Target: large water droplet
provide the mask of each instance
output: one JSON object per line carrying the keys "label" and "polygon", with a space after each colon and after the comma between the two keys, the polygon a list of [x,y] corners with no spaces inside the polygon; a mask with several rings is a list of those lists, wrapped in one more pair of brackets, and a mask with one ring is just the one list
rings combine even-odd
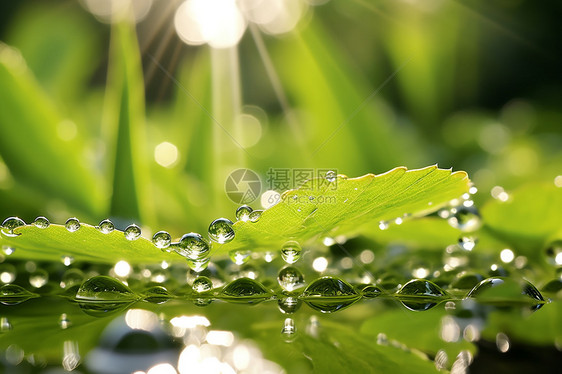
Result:
{"label": "large water droplet", "polygon": [[249,216],[249,221],[254,223],[259,221],[263,212],[263,210],[255,210],[251,212]]}
{"label": "large water droplet", "polygon": [[2,251],[6,256],[10,256],[11,255],[15,252],[16,248],[10,246],[4,245],[2,247]]}
{"label": "large water droplet", "polygon": [[524,280],[516,280],[508,278],[492,277],[484,280],[479,283],[467,294],[467,298],[476,298],[480,303],[489,304],[500,306],[511,306],[523,303],[532,303],[532,311],[542,307],[544,301],[543,297],[536,287],[529,282]]}
{"label": "large water droplet", "polygon": [[233,223],[229,220],[225,218],[218,218],[212,222],[209,226],[208,231],[209,236],[212,240],[221,244],[229,242],[233,240],[235,235],[234,229],[232,227]]}
{"label": "large water droplet", "polygon": [[37,269],[36,271],[32,272],[29,276],[29,282],[32,286],[36,288],[40,288],[44,286],[48,281],[49,277],[49,275],[47,271],[43,269]]}
{"label": "large water droplet", "polygon": [[195,293],[203,293],[211,291],[213,287],[212,280],[207,277],[203,276],[199,276],[194,280],[192,284],[192,288]]}
{"label": "large water droplet", "polygon": [[303,292],[301,298],[311,307],[324,313],[331,313],[347,307],[351,305],[360,299],[360,296],[354,288],[348,283],[339,278],[329,277],[323,277],[316,280],[309,284]]}
{"label": "large water droplet", "polygon": [[182,256],[192,260],[200,260],[208,256],[210,249],[209,245],[203,238],[200,234],[196,233],[190,233],[183,235],[179,242],[175,247],[175,251]]}
{"label": "large water droplet", "polygon": [[127,226],[124,232],[124,235],[126,239],[131,241],[135,240],[139,238],[141,234],[141,230],[140,227],[135,224],[130,224],[132,225]]}
{"label": "large water droplet", "polygon": [[99,231],[103,233],[104,234],[108,234],[114,231],[115,227],[113,223],[108,219],[105,219],[100,222],[98,227]]}
{"label": "large water droplet", "polygon": [[155,304],[160,304],[165,302],[169,300],[172,296],[166,288],[162,286],[157,285],[149,288],[144,291],[143,296],[145,301]]}
{"label": "large water droplet", "polygon": [[464,232],[471,232],[477,230],[481,224],[480,215],[477,209],[473,206],[467,207],[463,205],[451,209],[451,216],[447,220],[449,224],[453,227],[458,229]]}
{"label": "large water droplet", "polygon": [[245,263],[249,260],[251,253],[251,251],[247,250],[234,250],[229,252],[229,256],[232,261],[237,265],[241,265]]}
{"label": "large water droplet", "polygon": [[254,280],[247,278],[240,278],[233,281],[223,288],[221,292],[221,297],[230,302],[251,303],[255,303],[263,301],[263,300],[271,297],[271,293],[260,283]]}
{"label": "large water droplet", "polygon": [[79,220],[76,218],[72,217],[67,220],[65,224],[66,229],[70,232],[74,232],[80,229],[81,226]]}
{"label": "large water droplet", "polygon": [[169,233],[165,231],[160,231],[156,233],[155,233],[152,239],[153,244],[158,248],[162,250],[164,250],[170,247],[171,241],[171,237]]}
{"label": "large water droplet", "polygon": [[6,305],[15,305],[21,303],[30,299],[39,296],[31,292],[18,285],[12,284],[7,284],[0,287],[0,303]]}
{"label": "large water droplet", "polygon": [[34,220],[33,225],[37,227],[37,228],[44,229],[49,227],[50,226],[50,222],[49,221],[46,217],[41,216],[39,217],[38,217]]}
{"label": "large water droplet", "polygon": [[304,277],[302,273],[296,268],[291,266],[287,266],[280,271],[277,278],[279,284],[285,291],[292,292],[297,289],[304,286]]}
{"label": "large water droplet", "polygon": [[301,300],[296,297],[292,296],[287,296],[289,297],[283,297],[278,299],[278,306],[281,312],[285,314],[292,314],[296,312],[300,307],[302,302],[301,301]]}
{"label": "large water droplet", "polygon": [[109,276],[94,276],[83,283],[77,292],[76,299],[80,301],[93,302],[122,302],[120,303],[130,302],[138,298],[136,294],[121,282]]}
{"label": "large water droplet", "polygon": [[424,279],[415,279],[406,283],[397,293],[399,299],[406,308],[415,311],[421,311],[430,309],[446,298],[447,293],[434,283]]}
{"label": "large water droplet", "polygon": [[247,205],[243,205],[239,207],[238,207],[236,211],[236,219],[239,221],[248,221],[250,218],[250,214],[252,213],[253,209]]}
{"label": "large water droplet", "polygon": [[23,220],[17,217],[10,217],[5,219],[2,223],[0,231],[6,236],[11,237],[15,237],[21,234],[18,234],[14,233],[14,230],[18,228],[19,227],[25,226],[26,224]]}
{"label": "large water droplet", "polygon": [[301,258],[302,250],[300,244],[296,241],[291,240],[291,241],[286,242],[283,246],[281,250],[281,255],[284,261],[289,264],[292,264],[296,262]]}

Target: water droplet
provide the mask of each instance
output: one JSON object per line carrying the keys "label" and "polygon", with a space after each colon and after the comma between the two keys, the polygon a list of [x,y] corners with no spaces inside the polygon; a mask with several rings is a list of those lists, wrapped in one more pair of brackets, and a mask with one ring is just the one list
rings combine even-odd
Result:
{"label": "water droplet", "polygon": [[296,312],[300,307],[302,303],[300,299],[298,299],[298,297],[289,296],[287,297],[283,297],[278,299],[278,306],[281,312],[285,314],[292,314]]}
{"label": "water droplet", "polygon": [[7,317],[0,317],[0,332],[6,332],[12,330],[13,327]]}
{"label": "water droplet", "polygon": [[291,266],[287,266],[280,271],[277,278],[279,284],[285,291],[291,292],[299,288],[304,286],[304,277],[302,273],[296,268]]}
{"label": "water droplet", "polygon": [[240,278],[233,281],[223,288],[221,292],[221,297],[231,302],[252,303],[260,302],[267,298],[271,297],[271,294],[263,285],[256,281],[248,278]]}
{"label": "water droplet", "polygon": [[281,250],[281,255],[284,261],[289,264],[292,264],[298,261],[301,257],[302,249],[299,243],[295,241],[287,241],[283,246]]}
{"label": "water droplet", "polygon": [[397,293],[402,304],[407,308],[414,311],[428,310],[436,305],[448,295],[438,286],[434,283],[424,279],[415,279],[406,283]]}
{"label": "water droplet", "polygon": [[212,290],[213,286],[211,279],[207,277],[203,276],[199,276],[194,280],[192,284],[192,288],[195,293],[204,293]]}
{"label": "water droplet", "polygon": [[187,259],[187,263],[190,269],[197,273],[201,272],[208,268],[210,261],[210,259],[211,258],[207,257],[202,259],[196,260]]}
{"label": "water droplet", "polygon": [[80,229],[81,226],[79,221],[78,219],[73,217],[68,219],[65,224],[66,229],[70,232],[74,232]]}
{"label": "water droplet", "polygon": [[323,277],[316,280],[309,284],[303,292],[301,298],[311,307],[324,313],[331,313],[347,307],[351,305],[360,299],[360,296],[350,284],[338,278],[330,277]]}
{"label": "water droplet", "polygon": [[379,224],[379,229],[382,230],[387,230],[389,227],[389,222],[387,221],[380,221]]}
{"label": "water droplet", "polygon": [[114,231],[115,227],[113,223],[108,219],[105,219],[100,222],[98,227],[99,231],[103,233],[104,234],[108,234]]}
{"label": "water droplet", "polygon": [[451,209],[451,216],[447,220],[449,224],[453,227],[458,229],[464,232],[471,232],[475,231],[479,228],[481,224],[480,215],[477,209],[473,206],[468,207],[463,205]]}
{"label": "water droplet", "polygon": [[478,241],[477,237],[471,236],[461,236],[458,240],[458,244],[461,249],[468,251],[472,251],[476,245]]}
{"label": "water droplet", "polygon": [[38,217],[34,220],[33,225],[37,227],[37,228],[44,229],[49,227],[50,223],[48,219],[45,217],[41,216],[39,217]]}
{"label": "water droplet", "polygon": [[141,230],[140,227],[135,224],[130,224],[132,225],[127,226],[124,232],[124,235],[126,239],[131,241],[135,240],[139,238],[141,234]]}
{"label": "water droplet", "polygon": [[249,216],[249,221],[254,223],[259,221],[263,212],[263,210],[255,210],[251,212]]}
{"label": "water droplet", "polygon": [[241,265],[245,263],[249,260],[251,253],[251,251],[247,250],[234,250],[229,252],[229,256],[232,261],[237,265]]}
{"label": "water droplet", "polygon": [[449,362],[447,353],[443,350],[439,350],[436,355],[434,361],[434,363],[438,371],[446,370],[448,367]]}
{"label": "water droplet", "polygon": [[238,207],[236,211],[236,219],[239,221],[248,221],[253,210],[250,206],[246,205],[241,205],[243,206]]}
{"label": "water droplet", "polygon": [[80,301],[93,302],[110,302],[114,303],[119,302],[129,302],[138,298],[137,295],[126,286],[124,284],[113,278],[108,276],[94,276],[83,283],[77,292],[76,299]]}
{"label": "water droplet", "polygon": [[171,237],[169,233],[165,231],[160,231],[156,233],[155,233],[152,239],[153,244],[158,248],[162,250],[164,250],[170,247],[171,241]]}
{"label": "water droplet", "polygon": [[71,287],[75,285],[80,285],[83,281],[85,277],[84,273],[79,269],[74,268],[66,271],[63,275],[61,280],[60,285],[63,288],[67,288]]}
{"label": "water droplet", "polygon": [[12,283],[16,278],[16,269],[12,264],[8,263],[3,263],[5,264],[0,264],[0,282],[7,284]]}
{"label": "water droplet", "polygon": [[70,266],[75,260],[73,256],[66,255],[62,255],[61,258],[61,262],[66,266]]}
{"label": "water droplet", "polygon": [[210,252],[210,248],[209,244],[205,241],[201,235],[197,233],[189,233],[184,235],[183,235],[178,244],[174,248],[175,252],[186,258],[193,260],[200,260],[208,256]]}
{"label": "water droplet", "polygon": [[66,313],[62,313],[59,319],[59,325],[63,330],[66,329],[71,326],[71,322],[68,317]]}
{"label": "water droplet", "polygon": [[225,218],[220,218],[213,221],[209,226],[208,232],[209,236],[212,240],[221,244],[230,242],[234,239],[235,233],[232,227],[233,223],[229,220]]}
{"label": "water droplet", "polygon": [[0,231],[6,236],[11,237],[15,237],[21,234],[18,234],[14,233],[14,230],[18,228],[19,227],[25,226],[26,224],[23,220],[17,217],[10,217],[5,219],[2,223]]}
{"label": "water droplet", "polygon": [[169,300],[172,296],[166,288],[162,286],[157,285],[149,288],[144,291],[144,300],[148,302],[156,304],[160,304],[165,302]]}
{"label": "water droplet", "polygon": [[388,345],[388,339],[386,334],[384,333],[379,333],[377,336],[377,344],[380,345]]}
{"label": "water droplet", "polygon": [[30,274],[29,278],[29,282],[32,286],[36,288],[40,288],[44,286],[48,281],[49,277],[49,275],[47,271],[43,269],[38,269]]}
{"label": "water droplet", "polygon": [[356,287],[356,288],[361,294],[364,298],[374,298],[380,296],[382,292],[381,289],[371,284],[363,284]]}
{"label": "water droplet", "polygon": [[[529,282],[524,280],[519,281],[507,278],[492,277],[484,280],[479,283],[467,294],[467,298],[475,298],[481,303],[496,305],[507,305],[516,304],[524,300],[530,301],[533,304],[532,311],[542,307],[544,301],[543,297],[536,287]],[[524,295],[524,299],[520,298]]]}
{"label": "water droplet", "polygon": [[328,182],[332,183],[332,182],[336,181],[337,177],[337,175],[335,171],[330,171],[326,172],[325,178]]}
{"label": "water droplet", "polygon": [[286,340],[288,342],[292,341],[296,332],[296,329],[294,321],[292,318],[286,318],[283,325],[282,332],[282,333]]}
{"label": "water droplet", "polygon": [[6,305],[15,305],[21,303],[30,299],[39,296],[30,292],[22,287],[18,285],[12,284],[7,284],[0,287],[0,303]]}

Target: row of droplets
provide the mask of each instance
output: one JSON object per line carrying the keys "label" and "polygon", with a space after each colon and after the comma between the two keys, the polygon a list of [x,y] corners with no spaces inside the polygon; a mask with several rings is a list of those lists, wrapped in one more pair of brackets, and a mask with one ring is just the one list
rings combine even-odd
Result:
{"label": "row of droplets", "polygon": [[[210,223],[208,230],[208,236],[210,240],[205,239],[202,235],[194,232],[184,234],[178,242],[174,243],[170,234],[165,231],[157,231],[151,239],[155,247],[167,252],[174,252],[186,258],[191,268],[197,271],[203,270],[207,267],[211,250],[211,242],[222,244],[230,242],[235,238],[235,232],[233,226],[233,222],[226,218],[219,218]],[[300,257],[302,250],[298,242],[290,240],[283,245],[281,251],[282,258],[289,264],[295,263]],[[9,217],[2,222],[1,231],[6,237],[15,237],[19,235],[15,230],[26,225],[25,221],[17,217]],[[263,210],[254,210],[245,204],[236,209],[236,217],[238,221],[258,222]],[[248,250],[235,250],[229,254],[232,261],[239,265],[245,263],[252,252]],[[123,232],[126,240],[133,241],[141,237],[141,228],[135,224],[130,224]],[[103,234],[110,234],[115,230],[115,226],[111,220],[103,219],[96,228]],[[66,229],[70,232],[77,232],[81,227],[81,222],[73,216],[65,222]],[[50,226],[49,220],[42,216],[36,218],[32,223],[36,228],[45,229]]]}

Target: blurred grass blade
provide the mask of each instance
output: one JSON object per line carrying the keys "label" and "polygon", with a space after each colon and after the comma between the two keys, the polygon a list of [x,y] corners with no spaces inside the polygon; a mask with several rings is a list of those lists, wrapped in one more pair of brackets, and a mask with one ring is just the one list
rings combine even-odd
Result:
{"label": "blurred grass blade", "polygon": [[144,86],[142,73],[140,52],[138,48],[134,25],[127,22],[120,22],[112,26],[106,107],[104,113],[106,122],[115,140],[113,183],[110,212],[111,216],[126,219],[140,220],[146,224],[153,223],[154,219],[152,212],[150,195],[147,190],[149,181],[146,152],[144,106]]}
{"label": "blurred grass blade", "polygon": [[76,129],[76,125],[59,114],[57,109],[40,87],[26,66],[25,62],[16,49],[0,43],[0,127],[2,131],[0,138],[0,154],[16,181],[33,187],[44,196],[58,198],[68,203],[70,209],[92,216],[100,214],[103,188],[92,169],[84,160],[79,131],[70,138],[63,128]]}

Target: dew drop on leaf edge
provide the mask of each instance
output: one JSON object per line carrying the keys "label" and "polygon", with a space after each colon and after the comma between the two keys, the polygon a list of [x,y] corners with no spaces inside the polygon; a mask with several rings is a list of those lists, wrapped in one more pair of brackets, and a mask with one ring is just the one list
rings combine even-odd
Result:
{"label": "dew drop on leaf edge", "polygon": [[80,229],[81,226],[79,221],[77,218],[73,217],[71,218],[70,218],[65,222],[65,226],[68,231],[71,232],[75,232]]}
{"label": "dew drop on leaf edge", "polygon": [[209,237],[214,241],[221,244],[227,243],[233,240],[235,235],[234,229],[232,228],[233,222],[228,219],[224,218],[218,218],[212,222],[209,226],[208,231]]}
{"label": "dew drop on leaf edge", "polygon": [[15,237],[19,235],[20,234],[15,234],[14,231],[16,228],[21,227],[26,225],[25,221],[17,217],[10,217],[5,219],[2,223],[1,228],[2,233],[6,236],[11,237]]}
{"label": "dew drop on leaf edge", "polygon": [[250,206],[246,205],[240,205],[242,206],[238,207],[235,214],[238,221],[248,221],[253,210]]}
{"label": "dew drop on leaf edge", "polygon": [[124,231],[124,235],[127,240],[131,241],[135,240],[139,238],[141,234],[141,230],[140,227],[135,224],[130,224],[132,225],[127,226],[125,230]]}
{"label": "dew drop on leaf edge", "polygon": [[164,250],[169,247],[170,247],[171,241],[171,237],[169,233],[165,231],[159,231],[153,235],[152,241],[154,245],[158,248],[162,250]]}
{"label": "dew drop on leaf edge", "polygon": [[33,221],[33,225],[38,228],[43,229],[45,229],[49,227],[50,226],[50,222],[49,221],[46,217],[40,216]]}
{"label": "dew drop on leaf edge", "polygon": [[101,221],[98,226],[99,231],[104,234],[108,234],[114,231],[115,227],[113,223],[108,219],[105,219]]}

